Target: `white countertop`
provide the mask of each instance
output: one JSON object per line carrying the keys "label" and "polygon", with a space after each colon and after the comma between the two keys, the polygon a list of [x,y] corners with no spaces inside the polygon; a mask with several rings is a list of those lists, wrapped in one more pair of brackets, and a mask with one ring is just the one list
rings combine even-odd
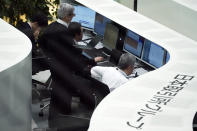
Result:
{"label": "white countertop", "polygon": [[158,44],[166,49],[170,54],[170,59],[168,63],[160,68],[140,76],[135,79],[133,79],[108,95],[99,105],[95,110],[91,119],[89,131],[193,131],[192,126],[193,118],[197,109],[197,87],[196,89],[197,81],[197,69],[196,71],[197,63],[197,42],[190,39],[162,25],[127,8],[112,0],[75,0],[79,2],[121,25],[129,29],[151,41]]}
{"label": "white countertop", "polygon": [[0,72],[1,72],[18,63],[28,56],[31,51],[32,45],[31,46],[31,41],[22,33],[15,28],[14,28],[3,20],[1,18],[0,20]]}

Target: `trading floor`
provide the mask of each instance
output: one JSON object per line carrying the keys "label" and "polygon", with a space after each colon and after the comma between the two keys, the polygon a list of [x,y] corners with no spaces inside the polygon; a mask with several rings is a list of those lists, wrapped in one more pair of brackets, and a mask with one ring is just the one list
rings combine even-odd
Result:
{"label": "trading floor", "polygon": [[[128,81],[116,89],[111,91],[107,85],[91,77],[84,76],[82,77],[74,77],[78,82],[81,81],[88,85],[85,89],[89,90],[76,90],[71,92],[70,96],[71,100],[70,104],[71,112],[61,112],[55,107],[56,103],[51,98],[53,84],[58,84],[53,81],[48,63],[51,59],[45,55],[41,47],[37,48],[37,55],[33,59],[31,53],[32,49],[30,40],[21,32],[1,19],[0,20],[0,94],[0,130],[5,131],[85,131],[172,131],[196,131],[197,117],[196,111],[197,107],[196,87],[197,83],[196,77],[197,55],[197,42],[185,35],[181,34],[174,30],[136,12],[112,0],[76,0],[77,2],[73,5],[75,9],[73,21],[81,23],[83,30],[83,36],[82,40],[75,44],[73,48],[78,48],[82,51],[80,55],[90,60],[98,56],[103,57],[103,60],[96,63],[97,66],[108,67],[117,67],[120,59],[121,55],[127,53],[133,55],[136,61],[134,65],[132,74],[127,76]],[[77,83],[73,83],[76,85],[81,86]],[[82,92],[85,97],[81,96]]]}

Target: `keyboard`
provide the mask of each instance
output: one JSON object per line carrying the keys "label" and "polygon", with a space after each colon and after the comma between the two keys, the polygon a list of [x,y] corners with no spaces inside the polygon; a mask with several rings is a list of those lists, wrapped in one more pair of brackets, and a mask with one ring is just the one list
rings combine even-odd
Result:
{"label": "keyboard", "polygon": [[85,45],[73,45],[77,48],[84,49],[90,49],[88,50],[92,49],[92,47]]}
{"label": "keyboard", "polygon": [[144,74],[148,72],[148,71],[143,68],[140,67],[140,68],[133,69],[135,70],[132,72],[136,73],[136,71],[138,76],[139,76]]}
{"label": "keyboard", "polygon": [[114,67],[116,66],[112,63],[108,61],[101,61],[103,62],[98,62],[97,65],[100,66],[110,67]]}
{"label": "keyboard", "polygon": [[93,49],[95,48],[91,49],[83,49],[83,52],[90,56],[92,58],[99,56],[103,53],[102,52],[101,50]]}
{"label": "keyboard", "polygon": [[109,67],[114,66],[115,66],[113,63],[109,62],[110,57],[111,56],[107,54],[101,49],[93,49],[89,50],[83,50],[82,55],[86,56],[87,58],[92,59],[98,56],[100,56],[104,58],[103,61],[99,62],[97,62],[97,65],[100,66],[111,66]]}

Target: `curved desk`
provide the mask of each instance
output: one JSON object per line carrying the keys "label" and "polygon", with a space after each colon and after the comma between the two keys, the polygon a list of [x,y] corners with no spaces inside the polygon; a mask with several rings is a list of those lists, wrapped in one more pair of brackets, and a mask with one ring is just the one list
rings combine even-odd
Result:
{"label": "curved desk", "polygon": [[31,43],[29,39],[22,33],[1,19],[0,20],[0,131],[31,131],[31,47]]}
{"label": "curved desk", "polygon": [[75,0],[116,22],[117,23],[154,42],[165,48],[170,54],[170,59],[168,63],[160,68],[141,76],[128,82],[108,95],[99,105],[95,110],[91,119],[89,131],[193,131],[192,127],[193,119],[197,109],[197,87],[196,89],[197,81],[197,69],[196,71],[197,63],[197,42],[194,41],[186,37],[139,14],[111,0]]}

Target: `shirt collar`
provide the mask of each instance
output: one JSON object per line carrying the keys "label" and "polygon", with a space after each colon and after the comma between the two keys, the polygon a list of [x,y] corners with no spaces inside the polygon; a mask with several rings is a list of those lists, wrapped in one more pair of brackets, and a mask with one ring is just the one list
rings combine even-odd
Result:
{"label": "shirt collar", "polygon": [[68,29],[68,23],[67,23],[64,21],[60,19],[57,19],[57,22],[67,27]]}
{"label": "shirt collar", "polygon": [[80,45],[78,43],[74,38],[74,41],[75,45]]}
{"label": "shirt collar", "polygon": [[31,23],[29,22],[27,22],[31,28],[32,28]]}
{"label": "shirt collar", "polygon": [[118,68],[116,68],[121,74],[127,78],[127,74],[125,72]]}

